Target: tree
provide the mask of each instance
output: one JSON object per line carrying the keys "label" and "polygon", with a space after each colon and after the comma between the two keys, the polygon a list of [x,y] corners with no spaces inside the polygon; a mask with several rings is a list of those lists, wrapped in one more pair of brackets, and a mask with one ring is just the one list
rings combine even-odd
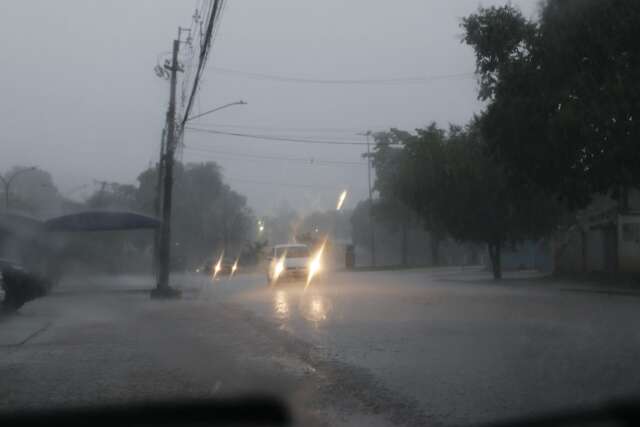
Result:
{"label": "tree", "polygon": [[450,128],[444,156],[445,173],[444,184],[436,197],[438,201],[437,214],[450,235],[460,241],[486,244],[491,261],[494,278],[500,279],[502,275],[501,266],[501,251],[505,244],[510,243],[514,244],[527,239],[534,239],[548,234],[556,224],[559,211],[557,203],[534,186],[523,186],[519,183],[511,181],[505,173],[503,165],[487,154],[487,148],[475,121],[464,129],[454,127]]}
{"label": "tree", "polygon": [[369,200],[367,199],[358,203],[351,214],[350,219],[353,243],[358,246],[364,246],[368,247],[370,241],[371,229],[372,225],[371,221]]}
{"label": "tree", "polygon": [[[172,239],[176,256],[181,256],[192,262],[199,262],[204,258],[210,257],[224,250],[230,256],[238,255],[249,236],[254,219],[253,214],[247,205],[245,197],[232,190],[224,181],[219,166],[212,162],[203,163],[175,164],[174,175],[174,213],[172,219]],[[149,212],[153,212],[157,180],[157,168],[152,168],[141,173],[138,178],[139,185],[137,204]]]}
{"label": "tree", "polygon": [[[402,201],[396,198],[382,198],[375,202],[372,209],[374,220],[378,221],[387,229],[392,232],[400,232],[400,243],[401,265],[408,266],[408,230],[413,222],[415,215],[412,210],[405,205]],[[436,253],[436,261],[434,261],[434,266],[437,262],[437,251]]]}
{"label": "tree", "polygon": [[138,210],[137,190],[136,186],[128,184],[110,183],[101,183],[100,188],[91,195],[87,200],[85,206],[91,209],[109,209],[132,210]]}
{"label": "tree", "polygon": [[268,241],[274,244],[278,244],[290,242],[294,240],[299,231],[300,219],[299,214],[286,202],[281,202],[273,216],[267,217],[264,220],[265,233],[268,237]]}
{"label": "tree", "polygon": [[460,241],[486,244],[490,255],[494,277],[501,278],[501,251],[505,244],[542,236],[549,232],[555,224],[558,212],[556,203],[532,185],[524,186],[517,182],[509,180],[502,165],[489,154],[479,129],[477,119],[465,128],[450,126],[448,132],[432,123],[427,128],[416,130],[416,134],[394,131],[394,142],[398,147],[379,145],[375,155],[389,157],[389,150],[394,150],[393,155],[396,159],[392,168],[389,162],[380,164],[382,192],[396,197],[419,214],[429,226]]}
{"label": "tree", "polygon": [[297,230],[297,234],[308,234],[316,239],[330,234],[332,238],[341,238],[346,239],[351,237],[351,228],[349,220],[351,212],[347,210],[337,211],[334,209],[323,211],[313,211],[302,218]]}
{"label": "tree", "polygon": [[[62,198],[49,172],[38,168],[32,168],[21,166],[13,166],[4,176],[9,177],[19,173],[11,183],[10,192],[11,205],[14,210],[21,210],[36,215],[45,217],[61,213]],[[30,170],[20,173],[26,169]],[[3,192],[6,189],[2,187]],[[2,206],[4,209],[4,202]]]}
{"label": "tree", "polygon": [[[416,134],[396,129],[374,134],[376,145],[374,149],[373,160],[376,171],[376,187],[385,203],[378,208],[378,215],[386,215],[389,221],[389,215],[399,215],[406,221],[412,211],[430,234],[432,261],[433,266],[439,264],[439,250],[441,241],[447,236],[442,222],[436,213],[437,200],[433,198],[442,186],[444,168],[443,157],[446,132],[432,123],[428,127],[416,130]],[[405,211],[405,207],[410,211]]]}
{"label": "tree", "polygon": [[[415,213],[405,203],[399,190],[405,188],[406,182],[400,182],[403,178],[403,157],[404,151],[390,144],[396,144],[411,137],[407,132],[392,129],[388,132],[381,132],[373,135],[377,143],[372,156],[376,175],[374,187],[379,195],[379,199],[375,201],[372,210],[374,218],[384,225],[388,230],[401,233],[400,248],[402,266],[408,266],[408,228],[415,220]],[[437,249],[435,253],[434,265],[437,264]]]}
{"label": "tree", "polygon": [[559,196],[573,208],[586,206],[594,193],[610,193],[625,205],[627,188],[640,186],[640,151],[636,148],[640,132],[640,84],[636,78],[640,73],[640,46],[637,42],[637,25],[640,20],[640,3],[635,0],[549,0],[542,5],[539,22],[526,20],[519,11],[511,6],[484,8],[462,20],[465,42],[474,48],[480,85],[479,98],[489,102],[481,121],[481,128],[489,149],[505,166],[510,179],[525,182],[531,180],[546,192]]}

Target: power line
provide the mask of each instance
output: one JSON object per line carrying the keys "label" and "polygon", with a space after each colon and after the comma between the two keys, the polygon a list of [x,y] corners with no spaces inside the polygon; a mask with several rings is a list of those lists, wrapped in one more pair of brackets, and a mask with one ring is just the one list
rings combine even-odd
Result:
{"label": "power line", "polygon": [[[293,132],[302,132],[325,133],[347,133],[351,135],[357,132],[361,132],[364,127],[350,128],[340,128],[318,127],[288,127],[266,126],[259,126],[240,124],[214,124],[208,124],[217,128],[241,129],[266,131]],[[391,128],[391,126],[386,128]]]}
{"label": "power line", "polygon": [[189,146],[184,148],[186,151],[195,151],[236,157],[247,158],[262,160],[275,160],[293,162],[301,162],[310,165],[349,165],[366,166],[366,162],[347,161],[322,159],[318,159],[313,157],[305,158],[299,158],[279,156],[263,155],[241,153],[218,150],[213,150]]}
{"label": "power line", "polygon": [[190,96],[185,110],[180,128],[183,129],[185,124],[188,119],[197,92],[200,79],[207,59],[211,44],[214,29],[214,25],[217,19],[219,9],[224,0],[214,0],[210,10],[207,26],[201,45],[199,59]]}
{"label": "power line", "polygon": [[213,70],[222,74],[237,75],[252,79],[296,83],[329,84],[335,84],[344,85],[353,84],[364,85],[387,84],[424,84],[440,80],[463,79],[474,77],[475,73],[471,72],[465,73],[436,75],[430,76],[403,77],[399,78],[371,79],[329,79],[307,78],[275,74],[251,72],[221,67],[214,67]]}
{"label": "power line", "polygon": [[344,188],[339,185],[332,186],[308,184],[275,182],[271,181],[257,180],[238,178],[225,177],[225,180],[230,181],[246,183],[261,185],[280,186],[284,187],[307,188],[319,189],[338,190]]}
{"label": "power line", "polygon": [[199,132],[210,133],[214,134],[231,136],[257,139],[273,141],[297,143],[317,144],[340,145],[348,146],[349,145],[366,146],[366,142],[345,141],[331,140],[325,140],[309,139],[280,136],[267,135],[251,134],[232,132],[220,131],[212,129],[208,129],[193,127],[187,127],[184,129]]}

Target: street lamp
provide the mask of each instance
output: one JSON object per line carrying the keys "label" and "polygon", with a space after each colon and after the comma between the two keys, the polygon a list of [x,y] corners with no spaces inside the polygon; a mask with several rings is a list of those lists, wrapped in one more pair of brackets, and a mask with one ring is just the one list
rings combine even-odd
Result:
{"label": "street lamp", "polygon": [[239,101],[223,105],[195,116],[189,117],[189,104],[185,116],[179,126],[177,136],[175,126],[175,98],[177,74],[180,69],[177,59],[180,40],[174,40],[173,56],[171,66],[171,78],[170,101],[169,109],[167,113],[166,135],[167,139],[166,146],[161,145],[161,159],[159,171],[159,176],[163,183],[158,189],[158,200],[162,200],[162,225],[157,240],[157,248],[156,253],[159,270],[156,291],[156,295],[172,295],[176,293],[169,287],[170,263],[170,249],[172,198],[174,153],[177,145],[176,137],[182,138],[186,122],[234,105],[245,105],[246,101]]}
{"label": "street lamp", "polygon": [[38,169],[34,166],[22,169],[15,172],[10,176],[6,178],[0,175],[0,179],[4,185],[5,201],[5,209],[9,210],[9,204],[10,198],[9,200],[10,188],[11,184],[16,177],[21,174],[30,171]]}

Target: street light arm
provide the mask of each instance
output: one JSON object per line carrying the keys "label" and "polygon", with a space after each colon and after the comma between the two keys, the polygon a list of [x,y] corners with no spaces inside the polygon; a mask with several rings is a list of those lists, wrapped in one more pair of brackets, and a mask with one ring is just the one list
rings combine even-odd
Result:
{"label": "street light arm", "polygon": [[11,176],[7,179],[1,176],[0,177],[4,186],[5,209],[9,209],[9,198],[10,186],[13,180],[19,175],[25,172],[32,171],[38,169],[34,166],[22,169],[17,171]]}
{"label": "street light arm", "polygon": [[5,186],[9,187],[12,181],[19,175],[25,172],[32,171],[37,169],[35,166],[23,169],[17,171],[10,177],[5,181],[4,177],[3,180],[5,182]]}
{"label": "street light arm", "polygon": [[185,122],[188,122],[201,117],[209,114],[223,109],[226,108],[237,105],[245,105],[248,103],[240,99],[240,101],[232,102],[207,111],[205,112],[188,118]]}

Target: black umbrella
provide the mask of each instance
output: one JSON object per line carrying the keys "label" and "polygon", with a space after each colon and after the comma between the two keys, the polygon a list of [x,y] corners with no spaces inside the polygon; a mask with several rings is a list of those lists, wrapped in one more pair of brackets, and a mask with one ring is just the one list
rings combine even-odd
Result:
{"label": "black umbrella", "polygon": [[44,224],[44,230],[52,232],[106,231],[117,230],[140,229],[153,229],[157,228],[161,225],[161,221],[153,217],[131,212],[119,211],[86,211],[62,216],[49,219]]}

